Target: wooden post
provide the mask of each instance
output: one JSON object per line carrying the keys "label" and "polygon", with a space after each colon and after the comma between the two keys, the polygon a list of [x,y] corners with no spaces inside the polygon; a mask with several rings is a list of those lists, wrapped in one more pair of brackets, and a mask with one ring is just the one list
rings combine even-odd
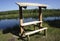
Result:
{"label": "wooden post", "polygon": [[30,38],[28,34],[27,37],[27,41],[30,41]]}
{"label": "wooden post", "polygon": [[19,15],[20,18],[20,32],[22,36],[24,31],[23,26],[21,26],[21,25],[23,22],[23,18],[22,11],[22,7],[19,6],[19,13],[20,17]]}
{"label": "wooden post", "polygon": [[[43,8],[39,7],[39,21],[42,21],[42,9]],[[42,23],[43,22],[39,23],[39,28],[42,27]]]}
{"label": "wooden post", "polygon": [[45,29],[44,32],[44,36],[47,37],[47,29]]}

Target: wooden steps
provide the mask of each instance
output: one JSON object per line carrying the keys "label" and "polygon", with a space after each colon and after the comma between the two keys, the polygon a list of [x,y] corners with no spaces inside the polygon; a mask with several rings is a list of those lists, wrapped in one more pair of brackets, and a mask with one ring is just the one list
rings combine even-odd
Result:
{"label": "wooden steps", "polygon": [[33,31],[25,33],[24,35],[29,35],[34,34],[40,31],[46,30],[48,28],[46,27],[44,28],[43,28]]}
{"label": "wooden steps", "polygon": [[43,21],[31,21],[33,22],[29,22],[21,24],[21,26],[33,25],[34,24],[41,23]]}

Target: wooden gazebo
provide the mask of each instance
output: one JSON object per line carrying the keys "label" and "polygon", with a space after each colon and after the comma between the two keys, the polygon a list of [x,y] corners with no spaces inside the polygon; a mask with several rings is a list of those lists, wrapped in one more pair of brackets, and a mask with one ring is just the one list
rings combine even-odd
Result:
{"label": "wooden gazebo", "polygon": [[[29,39],[29,35],[34,34],[41,31],[44,31],[44,35],[46,35],[47,28],[46,27],[42,27],[42,8],[46,8],[48,6],[44,4],[31,3],[25,3],[17,2],[18,7],[19,5],[19,9],[20,21],[20,33],[21,37],[26,36],[27,36],[28,40]],[[24,23],[23,22],[22,8],[24,7],[27,7],[28,6],[37,6],[39,9],[39,16],[38,17],[39,21],[35,21]],[[33,25],[37,25],[35,24],[39,24],[39,28],[40,29],[29,32],[25,32],[24,30],[24,26]]]}

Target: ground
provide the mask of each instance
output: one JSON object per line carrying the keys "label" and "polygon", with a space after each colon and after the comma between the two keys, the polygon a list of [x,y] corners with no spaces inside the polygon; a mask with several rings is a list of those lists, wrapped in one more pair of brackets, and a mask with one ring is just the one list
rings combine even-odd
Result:
{"label": "ground", "polygon": [[[55,27],[51,27],[47,24],[44,24],[44,26],[48,27],[47,33],[47,37],[45,38],[44,39],[43,35],[38,33],[31,36],[30,37],[30,41],[60,41],[60,28]],[[0,30],[0,41],[22,41],[22,39],[15,37],[13,36],[15,35],[10,32],[8,33],[3,33],[3,30]],[[24,38],[25,40],[24,41],[28,40],[25,38]],[[30,29],[33,27],[29,28]],[[9,30],[8,29],[8,31],[9,31]]]}

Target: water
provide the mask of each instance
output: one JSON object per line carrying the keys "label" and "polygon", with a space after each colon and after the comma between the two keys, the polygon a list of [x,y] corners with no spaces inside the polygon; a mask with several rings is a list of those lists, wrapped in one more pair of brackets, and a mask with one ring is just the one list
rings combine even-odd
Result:
{"label": "water", "polygon": [[48,17],[44,18],[45,21],[49,21],[60,20],[60,17]]}
{"label": "water", "polygon": [[[5,29],[10,27],[11,28],[17,25],[19,25],[19,19],[6,19],[4,20],[0,20],[0,29]],[[23,22],[27,22],[34,21],[37,19],[32,18],[28,18],[23,20],[25,21]]]}
{"label": "water", "polygon": [[12,27],[16,25],[17,24],[19,24],[19,20],[15,19],[6,19],[4,20],[0,20],[0,29],[4,29],[8,27]]}
{"label": "water", "polygon": [[[0,20],[0,29],[10,28],[9,27],[11,28],[17,25],[19,25],[19,19],[7,19],[3,20]],[[51,21],[56,20],[60,20],[60,17],[47,17],[42,19],[45,21]],[[37,20],[39,19],[30,18],[26,18],[25,17],[24,22],[28,22]]]}

